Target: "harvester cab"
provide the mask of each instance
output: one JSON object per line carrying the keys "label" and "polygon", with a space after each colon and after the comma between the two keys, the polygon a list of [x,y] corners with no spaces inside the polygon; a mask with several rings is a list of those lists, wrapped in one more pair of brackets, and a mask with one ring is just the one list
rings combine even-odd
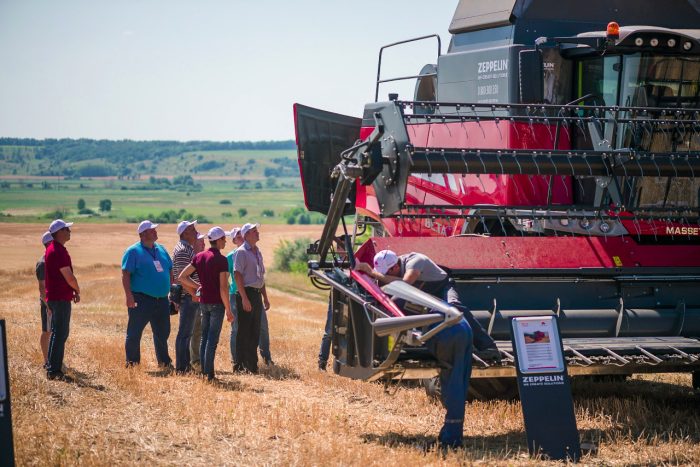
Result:
{"label": "harvester cab", "polygon": [[[430,302],[413,288],[382,290],[356,272],[348,272],[349,262],[333,262],[333,239],[344,216],[355,215],[355,229],[370,226],[375,234],[352,253],[368,263],[376,251],[389,248],[399,253],[422,252],[450,271],[462,299],[497,342],[503,358],[497,365],[476,359],[473,377],[483,381],[472,390],[486,397],[515,375],[507,321],[515,316],[558,315],[570,375],[628,375],[641,372],[693,372],[695,388],[700,384],[700,159],[700,6],[693,0],[652,1],[594,0],[586,2],[539,0],[460,1],[450,26],[451,42],[443,55],[439,36],[427,36],[384,46],[380,51],[374,103],[367,104],[361,119],[295,105],[295,118],[299,159],[307,208],[328,215],[322,236],[310,250],[320,258],[310,263],[310,276],[332,287],[334,368],[341,374],[363,379],[424,378],[435,373],[436,364],[422,347],[421,328],[437,318],[449,326],[450,304]],[[424,65],[413,78],[416,82],[413,100],[401,100],[396,94],[379,103],[379,91],[397,79],[381,77],[382,54],[392,47],[407,46],[418,40],[436,40],[438,48],[435,64]],[[411,316],[392,304],[387,293],[424,308],[425,315]],[[345,269],[345,281],[328,272],[338,266]]]}

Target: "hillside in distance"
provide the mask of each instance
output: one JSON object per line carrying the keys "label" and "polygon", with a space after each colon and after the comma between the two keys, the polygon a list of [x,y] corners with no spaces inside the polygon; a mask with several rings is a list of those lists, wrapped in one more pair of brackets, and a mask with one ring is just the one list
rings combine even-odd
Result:
{"label": "hillside in distance", "polygon": [[[151,141],[72,139],[36,139],[0,138],[0,175],[31,176],[100,177],[138,178],[144,175],[212,174],[233,177],[297,177],[298,173],[294,151],[296,147],[294,141],[247,141],[235,142],[191,141],[187,142],[169,141]],[[267,156],[264,163],[250,168],[262,155]],[[251,156],[245,160],[246,152]]]}

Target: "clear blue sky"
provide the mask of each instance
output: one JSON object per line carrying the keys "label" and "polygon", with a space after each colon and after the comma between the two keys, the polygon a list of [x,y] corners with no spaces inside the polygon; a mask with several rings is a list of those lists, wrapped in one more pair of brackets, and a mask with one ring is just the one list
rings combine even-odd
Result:
{"label": "clear blue sky", "polygon": [[[78,137],[111,139],[238,140],[293,139],[292,104],[296,102],[359,117],[365,103],[373,100],[378,48],[391,42],[432,33],[442,34],[444,52],[450,39],[447,30],[458,0],[294,0],[0,0],[0,136],[45,138]],[[387,52],[385,77],[417,73],[424,63],[435,62],[436,46],[431,43],[402,51]],[[398,89],[404,98],[411,92],[412,84]]]}

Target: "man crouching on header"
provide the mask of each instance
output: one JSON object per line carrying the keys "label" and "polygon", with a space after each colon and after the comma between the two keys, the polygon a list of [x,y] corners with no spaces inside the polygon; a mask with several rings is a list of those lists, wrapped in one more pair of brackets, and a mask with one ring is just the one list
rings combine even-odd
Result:
{"label": "man crouching on header", "polygon": [[[438,437],[441,447],[462,447],[465,407],[471,373],[473,339],[472,328],[463,317],[458,323],[443,330],[427,341],[427,347],[441,364],[440,377],[442,402],[446,409],[445,421]],[[446,291],[449,279],[449,275],[425,255],[415,253],[399,256],[389,250],[382,250],[374,256],[374,269],[368,263],[358,263],[355,269],[365,273],[384,284],[397,280],[401,280],[443,300],[447,300]]]}

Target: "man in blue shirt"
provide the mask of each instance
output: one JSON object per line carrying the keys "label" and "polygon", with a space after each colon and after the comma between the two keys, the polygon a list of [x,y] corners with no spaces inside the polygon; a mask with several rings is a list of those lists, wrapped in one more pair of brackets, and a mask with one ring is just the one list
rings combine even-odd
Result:
{"label": "man in blue shirt", "polygon": [[170,320],[168,295],[172,278],[172,261],[165,248],[156,243],[158,236],[156,230],[158,225],[146,220],[139,224],[137,231],[141,240],[127,248],[122,259],[122,282],[126,298],[126,305],[128,309],[128,320],[125,346],[127,367],[140,363],[140,341],[145,326],[150,323],[153,335],[156,357],[160,367],[172,368],[171,359],[168,353],[167,341],[170,333]]}

